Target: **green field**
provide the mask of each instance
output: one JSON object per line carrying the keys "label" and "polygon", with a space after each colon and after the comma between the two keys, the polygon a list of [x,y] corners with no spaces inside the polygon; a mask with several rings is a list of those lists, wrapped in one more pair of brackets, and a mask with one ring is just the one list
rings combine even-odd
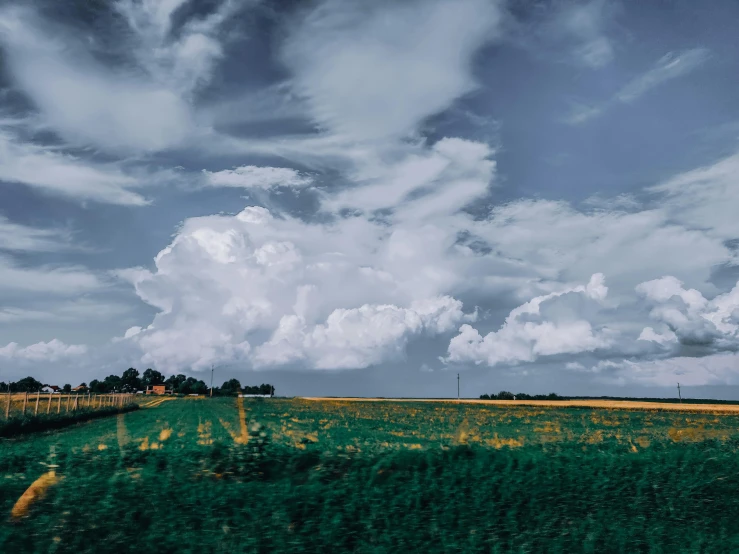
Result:
{"label": "green field", "polygon": [[[443,403],[314,401],[295,399],[245,399],[242,411],[234,398],[166,400],[152,407],[54,432],[0,441],[0,508],[4,513],[0,534],[0,552],[702,552],[739,552],[739,416],[725,414]],[[38,492],[49,487],[35,502],[18,502],[28,488]]]}

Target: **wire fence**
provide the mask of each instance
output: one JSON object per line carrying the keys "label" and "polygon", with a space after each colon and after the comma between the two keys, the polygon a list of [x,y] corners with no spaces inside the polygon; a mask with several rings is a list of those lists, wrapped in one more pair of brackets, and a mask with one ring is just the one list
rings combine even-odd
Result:
{"label": "wire fence", "polygon": [[136,401],[136,395],[128,393],[96,394],[92,393],[74,394],[32,392],[19,393],[5,392],[0,398],[0,410],[5,420],[30,416],[62,414],[78,411],[93,411],[105,408],[116,407],[121,408]]}

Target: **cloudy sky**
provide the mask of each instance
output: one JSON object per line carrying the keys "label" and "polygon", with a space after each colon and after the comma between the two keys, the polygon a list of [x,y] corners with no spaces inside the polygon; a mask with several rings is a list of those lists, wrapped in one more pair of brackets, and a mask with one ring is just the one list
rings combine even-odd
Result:
{"label": "cloudy sky", "polygon": [[32,374],[48,382],[74,384],[133,366],[208,377],[215,363],[217,382],[235,376],[245,384],[274,383],[281,394],[455,396],[458,372],[464,397],[503,389],[534,393],[674,396],[678,380],[688,395],[739,398],[739,46],[737,2],[670,2],[449,0],[325,1],[189,0],[25,0],[0,7],[0,381]]}

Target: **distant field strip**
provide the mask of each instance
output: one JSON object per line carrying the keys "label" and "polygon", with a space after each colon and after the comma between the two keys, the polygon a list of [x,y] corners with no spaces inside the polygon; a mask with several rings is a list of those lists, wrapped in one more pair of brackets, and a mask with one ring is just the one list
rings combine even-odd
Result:
{"label": "distant field strip", "polygon": [[560,407],[564,408],[573,407],[636,410],[662,410],[696,412],[716,412],[739,413],[739,405],[717,404],[665,403],[655,402],[602,400],[563,400],[559,401],[539,400],[514,400],[450,399],[374,398],[350,397],[300,397],[301,399],[311,401],[379,402],[413,402],[482,404],[487,405]]}

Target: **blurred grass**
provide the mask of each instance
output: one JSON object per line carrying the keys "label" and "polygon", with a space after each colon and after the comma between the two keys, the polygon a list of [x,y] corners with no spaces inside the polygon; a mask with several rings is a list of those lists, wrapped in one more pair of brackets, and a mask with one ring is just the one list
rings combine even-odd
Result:
{"label": "blurred grass", "polygon": [[5,515],[30,484],[53,464],[61,480],[16,524],[4,519],[0,529],[0,552],[607,552],[739,552],[739,429],[736,416],[591,410],[525,409],[467,405],[364,405],[269,399],[245,401],[251,440],[242,446],[233,439],[239,424],[235,399],[174,400],[116,418],[92,422],[64,431],[0,442],[0,509]]}

